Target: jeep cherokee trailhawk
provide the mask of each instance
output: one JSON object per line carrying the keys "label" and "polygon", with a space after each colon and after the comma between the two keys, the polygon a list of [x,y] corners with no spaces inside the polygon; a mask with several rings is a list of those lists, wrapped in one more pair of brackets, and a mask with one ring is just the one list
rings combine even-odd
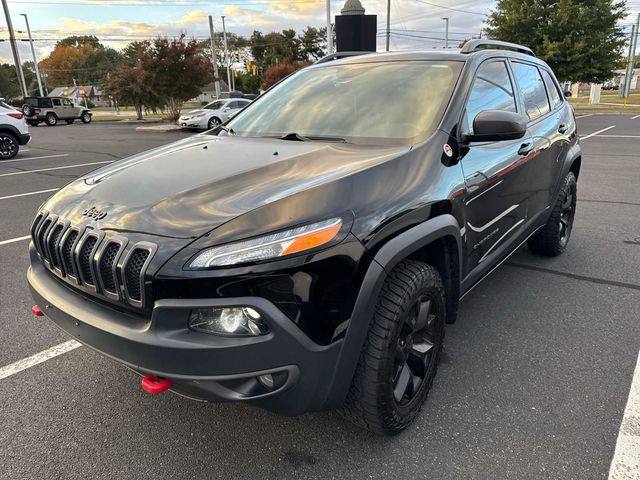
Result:
{"label": "jeep cherokee trailhawk", "polygon": [[127,365],[142,376],[142,388],[155,394],[169,389],[195,399],[247,402],[283,414],[340,408],[351,420],[376,432],[394,435],[416,417],[434,380],[447,323],[455,322],[459,300],[524,242],[537,254],[555,256],[564,251],[571,234],[581,157],[574,116],[550,68],[524,46],[475,39],[456,52],[388,53],[326,58],[275,85],[225,126],[103,167],[69,184],[42,205],[33,223],[28,278],[35,301],[34,313],[46,316],[79,341]]}

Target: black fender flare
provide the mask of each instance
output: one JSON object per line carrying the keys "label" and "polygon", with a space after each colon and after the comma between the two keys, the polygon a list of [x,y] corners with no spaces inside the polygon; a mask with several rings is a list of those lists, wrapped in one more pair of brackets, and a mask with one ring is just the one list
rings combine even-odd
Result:
{"label": "black fender flare", "polygon": [[457,243],[460,269],[462,264],[461,260],[462,244],[459,223],[452,214],[443,214],[411,228],[387,241],[374,256],[362,282],[338,359],[336,363],[326,404],[328,408],[337,408],[343,404],[351,384],[356,367],[367,335],[377,299],[387,275],[400,261],[421,248],[439,239],[449,236],[454,237]]}
{"label": "black fender flare", "polygon": [[564,161],[562,169],[562,174],[559,184],[568,173],[577,158],[582,154],[580,145],[577,141],[571,145],[564,158]]}

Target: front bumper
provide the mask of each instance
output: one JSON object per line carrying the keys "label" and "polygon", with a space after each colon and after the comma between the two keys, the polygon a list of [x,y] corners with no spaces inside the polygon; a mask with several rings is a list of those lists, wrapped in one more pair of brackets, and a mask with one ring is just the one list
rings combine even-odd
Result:
{"label": "front bumper", "polygon": [[185,128],[206,129],[208,125],[208,118],[206,117],[194,118],[190,118],[179,118],[178,123],[181,127]]}
{"label": "front bumper", "polygon": [[[165,299],[156,302],[150,319],[118,311],[82,296],[57,280],[38,262],[34,262],[28,272],[28,281],[35,300],[49,318],[78,341],[124,364],[142,374],[151,374],[172,379],[174,392],[196,399],[219,401],[245,401],[278,413],[294,415],[309,411],[335,407],[329,400],[332,382],[342,345],[341,340],[326,346],[319,345],[312,341],[272,303],[260,297],[216,299]],[[221,337],[190,331],[187,327],[188,314],[193,307],[247,305],[259,311],[269,325],[270,333],[262,337],[242,338]],[[271,391],[258,382],[257,377],[267,372],[280,379]]]}

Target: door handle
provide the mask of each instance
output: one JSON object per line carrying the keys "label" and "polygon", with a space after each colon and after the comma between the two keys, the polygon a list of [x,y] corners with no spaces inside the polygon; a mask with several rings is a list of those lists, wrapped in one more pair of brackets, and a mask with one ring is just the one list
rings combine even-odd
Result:
{"label": "door handle", "polygon": [[562,134],[565,134],[568,130],[569,129],[568,125],[565,124],[561,124],[558,128],[558,132]]}
{"label": "door handle", "polygon": [[522,156],[527,156],[533,149],[533,144],[531,143],[523,143],[518,151],[518,154]]}

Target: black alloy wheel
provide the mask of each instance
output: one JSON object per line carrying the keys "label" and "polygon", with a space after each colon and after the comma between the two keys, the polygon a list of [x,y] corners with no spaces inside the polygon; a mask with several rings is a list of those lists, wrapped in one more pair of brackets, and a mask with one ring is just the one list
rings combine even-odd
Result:
{"label": "black alloy wheel", "polygon": [[6,160],[13,158],[17,155],[19,148],[16,138],[11,135],[3,132],[0,136],[0,159]]}
{"label": "black alloy wheel", "polygon": [[436,314],[432,310],[432,306],[437,300],[433,299],[428,296],[422,296],[417,300],[404,319],[396,346],[395,356],[392,377],[394,399],[401,408],[409,405],[420,391],[425,379],[429,378],[430,374],[435,368],[437,343],[442,342],[435,330],[436,320]]}

